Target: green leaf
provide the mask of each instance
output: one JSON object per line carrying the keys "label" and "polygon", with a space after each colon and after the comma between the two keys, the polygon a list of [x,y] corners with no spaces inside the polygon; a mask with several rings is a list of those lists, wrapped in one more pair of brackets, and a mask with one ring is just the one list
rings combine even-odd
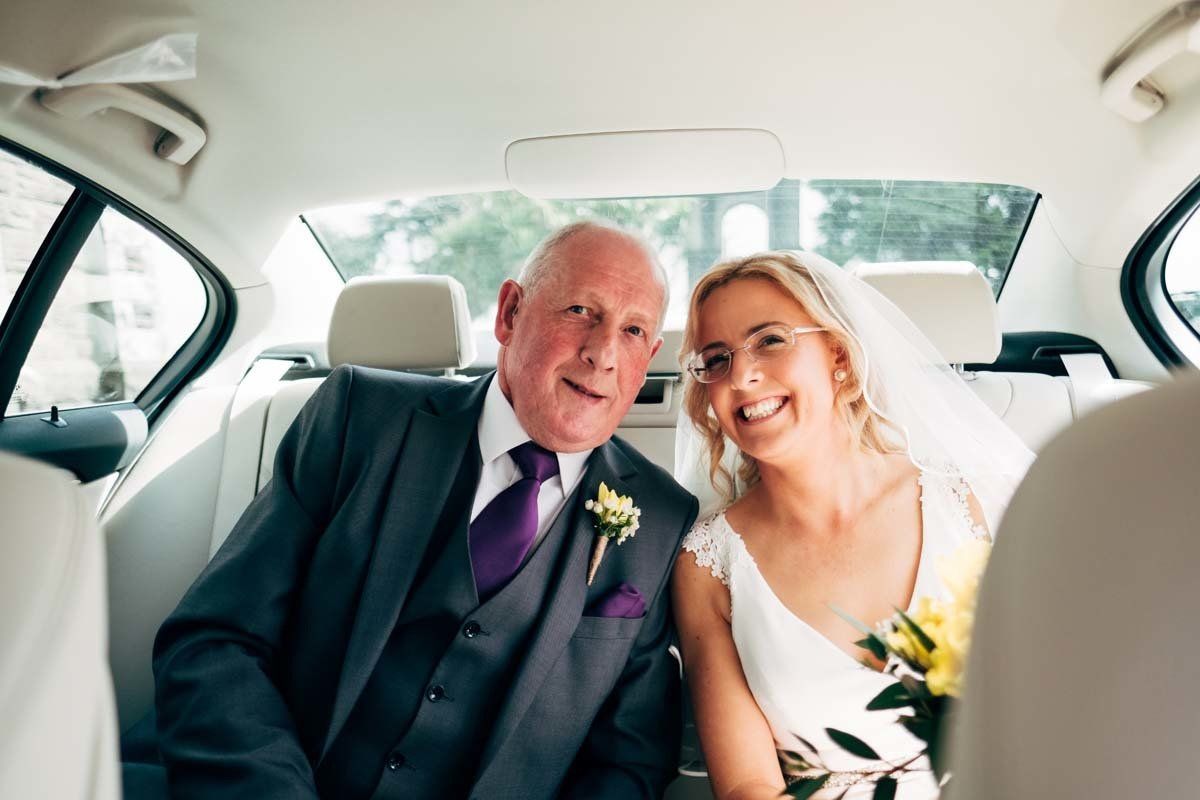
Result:
{"label": "green leaf", "polygon": [[838,746],[854,755],[867,759],[882,760],[877,752],[860,739],[850,734],[831,728],[826,728],[825,732]]}
{"label": "green leaf", "polygon": [[904,611],[897,609],[897,613],[904,622],[916,637],[921,645],[928,651],[934,650],[936,646],[932,640]]}
{"label": "green leaf", "polygon": [[793,769],[798,772],[802,772],[816,768],[804,756],[794,751],[783,751],[780,755],[780,759],[789,769]]}
{"label": "green leaf", "polygon": [[861,648],[869,650],[875,657],[881,661],[886,661],[888,653],[885,643],[873,633],[865,638],[855,642],[855,645]]}
{"label": "green leaf", "polygon": [[907,730],[915,736],[928,744],[934,742],[938,735],[938,724],[936,720],[921,717],[909,716],[901,716],[899,721]]}
{"label": "green leaf", "polygon": [[876,784],[873,796],[873,800],[893,800],[896,794],[897,788],[897,782],[895,778],[889,777],[885,777],[878,780]]}
{"label": "green leaf", "polygon": [[833,604],[829,604],[829,608],[835,613],[861,633],[867,636],[873,635],[873,630],[869,627],[860,621],[848,612]]}
{"label": "green leaf", "polygon": [[795,734],[793,734],[797,741],[810,751],[813,755],[818,755],[819,751],[807,740]]}
{"label": "green leaf", "polygon": [[900,677],[900,682],[907,691],[911,698],[918,699],[925,699],[932,696],[927,687],[926,683],[911,675],[905,674]]}
{"label": "green leaf", "polygon": [[785,789],[784,795],[803,800],[810,797],[820,790],[830,778],[830,773],[821,776],[808,778],[804,777],[797,779]]}
{"label": "green leaf", "polygon": [[913,700],[903,683],[898,682],[888,686],[878,694],[867,704],[866,709],[870,711],[888,709],[903,708],[912,705]]}

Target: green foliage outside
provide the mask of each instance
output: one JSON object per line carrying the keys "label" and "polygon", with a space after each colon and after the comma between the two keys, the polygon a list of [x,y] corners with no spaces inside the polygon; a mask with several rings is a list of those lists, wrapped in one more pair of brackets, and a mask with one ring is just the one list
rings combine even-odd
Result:
{"label": "green foliage outside", "polygon": [[598,218],[640,233],[658,249],[678,238],[695,200],[690,198],[577,201],[537,201],[515,192],[493,192],[470,195],[435,197],[413,201],[401,200],[389,201],[368,217],[366,233],[349,236],[321,223],[319,215],[308,216],[327,245],[345,278],[390,271],[383,260],[389,237],[399,236],[408,246],[407,266],[415,273],[451,275],[466,287],[469,307],[477,314],[493,304],[502,280],[517,275],[525,259],[540,240],[554,230],[579,219]]}
{"label": "green foliage outside", "polygon": [[[724,213],[739,203],[757,205],[767,214],[773,248],[811,248],[835,261],[968,260],[978,265],[997,292],[1036,195],[1028,190],[1004,185],[930,182],[860,181],[784,181],[769,191],[729,195],[585,201],[534,200],[512,191],[391,201],[374,207],[352,231],[317,212],[305,216],[331,253],[343,277],[401,271],[454,276],[467,288],[469,307],[477,314],[487,312],[503,279],[515,276],[536,242],[558,227],[583,218],[598,218],[642,234],[658,251],[686,264],[686,273],[693,281],[720,256]],[[825,207],[816,218],[815,241],[801,242],[801,202],[812,203],[814,190],[824,197]]]}
{"label": "green foliage outside", "polygon": [[814,181],[809,185],[823,194],[827,204],[817,223],[824,241],[815,249],[836,263],[844,264],[853,259],[870,262],[945,260],[967,260],[978,266],[997,293],[1036,195],[1029,190],[1009,185],[911,181],[902,182],[865,180],[861,181]]}

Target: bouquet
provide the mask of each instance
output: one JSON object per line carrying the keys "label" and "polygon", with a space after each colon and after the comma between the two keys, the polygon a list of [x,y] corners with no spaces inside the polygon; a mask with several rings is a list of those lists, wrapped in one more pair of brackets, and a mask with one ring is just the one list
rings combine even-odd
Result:
{"label": "bouquet", "polygon": [[[875,775],[875,800],[888,800],[896,794],[897,775],[912,769],[912,764],[925,755],[940,783],[947,779],[942,738],[962,688],[965,663],[970,644],[979,583],[991,551],[990,540],[973,539],[939,562],[939,574],[950,595],[946,598],[921,597],[911,616],[901,610],[871,629],[846,614],[838,612],[866,635],[857,644],[885,663],[884,672],[897,678],[866,705],[868,710],[904,709],[897,721],[926,745],[921,753],[899,764],[885,763]],[[803,754],[788,753],[787,762],[806,771],[806,775],[790,785],[786,794],[798,798],[807,798],[823,787],[832,775]],[[867,743],[849,733],[828,727],[825,732],[838,746],[861,758],[883,761],[880,755]]]}

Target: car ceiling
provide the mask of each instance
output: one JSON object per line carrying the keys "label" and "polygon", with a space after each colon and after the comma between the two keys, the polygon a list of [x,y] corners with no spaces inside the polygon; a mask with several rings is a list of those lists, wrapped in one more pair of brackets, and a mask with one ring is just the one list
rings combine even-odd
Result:
{"label": "car ceiling", "polygon": [[707,4],[692,2],[539,3],[421,2],[264,2],[126,0],[90,3],[9,0],[0,37],[0,63],[43,75],[57,75],[170,32],[198,32],[198,78],[158,87],[197,114],[209,134],[208,144],[190,164],[181,168],[152,156],[153,129],[121,113],[71,123],[42,108],[29,88],[0,85],[0,135],[30,147],[113,190],[189,240],[240,287],[262,282],[259,267],[289,220],[307,208],[374,198],[508,188],[504,155],[510,142],[528,137],[609,131],[745,127],[771,130],[783,146],[786,176],[986,180],[1020,184],[1042,192],[1055,229],[1076,262],[1115,267],[1161,209],[1200,174],[1200,138],[1192,134],[1200,117],[1200,60],[1163,78],[1177,101],[1148,123],[1130,124],[1100,104],[1099,87],[1107,62],[1130,37],[1172,4],[1142,0],[1013,0],[1002,4],[931,0],[846,5],[808,0]]}

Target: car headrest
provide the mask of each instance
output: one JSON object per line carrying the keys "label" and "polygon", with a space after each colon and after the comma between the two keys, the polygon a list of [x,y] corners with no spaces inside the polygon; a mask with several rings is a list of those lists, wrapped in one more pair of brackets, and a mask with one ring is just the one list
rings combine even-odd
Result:
{"label": "car headrest", "polygon": [[863,263],[852,270],[854,274],[875,288],[903,311],[937,348],[948,363],[992,363],[1001,350],[1001,334],[996,303],[989,283],[973,264],[963,261]]}
{"label": "car headrest", "polygon": [[[1195,793],[1194,747],[1200,708],[1195,682],[1200,640],[1191,633],[1200,610],[1194,566],[1200,558],[1194,497],[1196,476],[1200,473],[1200,376],[1191,376],[1096,410],[1070,427],[1042,451],[1006,511],[980,589],[962,702],[949,747],[955,797],[1106,800],[1135,796],[1176,797]],[[1136,769],[1112,768],[1118,764],[1138,765]]]}
{"label": "car headrest", "polygon": [[[118,730],[108,656],[108,617],[104,539],[97,528],[93,506],[75,484],[74,475],[9,453],[0,453],[0,508],[5,509],[0,542],[0,664],[0,714],[6,723],[0,738],[0,797],[43,797],[102,800],[120,797]],[[62,760],[63,751],[83,756]]]}
{"label": "car headrest", "polygon": [[413,275],[358,277],[351,279],[341,291],[331,317],[327,345],[331,368],[346,363],[386,369],[459,369],[471,364],[476,354],[465,290],[457,280],[448,276]]}

